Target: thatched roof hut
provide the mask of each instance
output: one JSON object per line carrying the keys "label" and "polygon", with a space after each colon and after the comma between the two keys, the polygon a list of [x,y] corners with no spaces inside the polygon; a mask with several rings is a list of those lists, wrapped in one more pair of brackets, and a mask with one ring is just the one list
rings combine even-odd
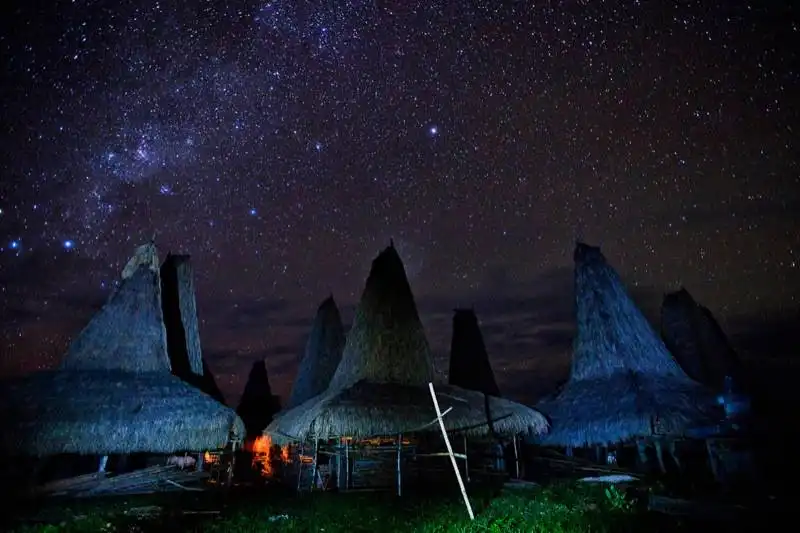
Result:
{"label": "thatched roof hut", "polygon": [[374,260],[350,332],[347,337],[342,359],[326,391],[277,417],[266,430],[277,439],[301,440],[311,437],[322,439],[343,436],[356,438],[421,431],[438,431],[434,424],[436,416],[428,390],[428,382],[434,382],[442,410],[453,408],[444,418],[446,428],[476,434],[487,434],[490,420],[495,431],[501,434],[538,433],[547,429],[547,422],[537,411],[512,402],[442,384],[435,373],[430,350],[401,260],[393,246],[389,246]]}
{"label": "thatched roof hut", "polygon": [[305,348],[304,355],[299,365],[294,383],[288,401],[287,408],[292,408],[320,394],[326,390],[341,360],[345,339],[344,329],[338,308],[332,295],[322,302],[317,311]]}
{"label": "thatched roof hut", "polygon": [[722,329],[709,309],[697,303],[685,287],[665,295],[661,306],[661,334],[666,346],[687,374],[693,379],[712,388],[720,390],[724,387],[725,377],[729,376],[736,381],[740,376],[740,361]]}
{"label": "thatched roof hut", "polygon": [[60,369],[5,381],[0,392],[0,413],[4,434],[0,439],[6,453],[25,455],[43,455],[65,453],[109,455],[113,453],[195,451],[220,448],[227,443],[230,436],[240,440],[244,435],[244,424],[235,413],[208,395],[171,374],[167,354],[165,329],[162,321],[161,290],[156,249],[152,243],[141,247],[125,267],[122,281],[105,305],[72,343]]}
{"label": "thatched roof hut", "polygon": [[243,419],[249,437],[260,436],[274,416],[280,409],[280,398],[272,393],[265,363],[262,359],[253,363],[252,367],[239,404],[237,408],[237,414]]}
{"label": "thatched roof hut", "polygon": [[604,445],[655,434],[680,434],[695,425],[711,422],[719,414],[712,393],[685,375],[627,293],[619,276],[607,263],[599,248],[578,242],[575,252],[575,294],[577,329],[570,378],[556,397],[539,404],[539,408],[551,417],[552,430],[540,441],[547,445],[579,447],[590,445]]}
{"label": "thatched roof hut", "polygon": [[473,309],[458,309],[454,310],[449,372],[449,384],[471,390],[478,391],[491,396],[500,397],[500,391],[495,379],[476,314]]}
{"label": "thatched roof hut", "polygon": [[180,451],[200,451],[224,448],[231,434],[240,439],[244,434],[244,425],[236,414],[207,395],[168,373],[150,372],[137,374],[115,370],[90,370],[86,371],[45,371],[3,382],[0,386],[0,418],[4,423],[0,438],[3,452],[15,455],[43,456],[67,453],[89,455],[144,453],[172,453]]}
{"label": "thatched roof hut", "polygon": [[[105,304],[71,343],[60,368],[66,370],[101,370],[112,369],[136,372],[160,371],[169,373],[171,369],[165,342],[166,335],[161,304],[161,291],[159,271],[150,258],[155,255],[155,247],[151,244],[139,248],[125,269],[122,281]],[[145,260],[137,261],[147,252]]]}

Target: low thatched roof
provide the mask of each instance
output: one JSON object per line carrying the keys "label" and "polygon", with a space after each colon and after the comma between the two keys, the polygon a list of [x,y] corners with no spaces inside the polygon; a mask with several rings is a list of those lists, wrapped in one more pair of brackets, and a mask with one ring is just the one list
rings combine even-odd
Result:
{"label": "low thatched roof", "polygon": [[317,311],[305,348],[304,355],[299,365],[294,383],[288,401],[287,408],[292,408],[320,394],[327,389],[333,375],[341,360],[345,339],[344,329],[338,308],[332,295],[322,302]]}
{"label": "low thatched roof", "polygon": [[456,309],[454,313],[449,372],[449,384],[493,396],[500,397],[500,392],[489,359],[476,314],[473,309]]}
{"label": "low thatched roof", "polygon": [[280,409],[280,401],[278,396],[272,394],[265,363],[262,359],[253,363],[238,407],[237,412],[244,422],[247,430],[247,437],[260,436],[273,417]]}
{"label": "low thatched roof", "polygon": [[487,422],[492,419],[495,432],[502,434],[537,433],[547,430],[547,422],[539,412],[519,404],[442,384],[434,371],[430,349],[415,304],[402,262],[394,247],[390,245],[374,260],[343,353],[342,359],[326,391],[296,407],[281,414],[268,427],[266,432],[279,439],[329,438],[338,436],[365,437],[413,431],[438,431],[438,426],[432,423],[436,416],[428,390],[428,382],[434,382],[443,409],[454,408],[445,418],[447,429],[466,430],[473,434],[488,434]]}
{"label": "low thatched roof", "polygon": [[93,455],[144,453],[172,453],[180,451],[202,451],[222,448],[226,445],[231,434],[238,439],[244,437],[244,426],[240,418],[230,409],[176,377],[164,372],[133,373],[115,370],[62,371],[40,372],[20,378],[6,380],[0,384],[0,419],[4,427],[0,435],[0,443],[4,452],[14,455],[45,456],[66,453]]}
{"label": "low thatched roof", "polygon": [[153,269],[152,260],[156,253],[153,245],[143,245],[137,252],[126,267],[122,281],[105,304],[71,343],[60,368],[68,370],[122,370],[134,372],[170,371],[171,367],[166,348],[166,335],[161,306],[161,288],[158,268]]}
{"label": "low thatched roof", "polygon": [[576,447],[598,444],[608,444],[660,433],[680,434],[693,426],[713,422],[718,413],[712,392],[686,376],[630,297],[617,273],[607,263],[599,248],[578,242],[575,252],[575,293],[577,328],[570,379],[556,397],[539,404],[539,408],[551,417],[552,430],[540,440],[544,444]]}
{"label": "low thatched roof", "polygon": [[685,287],[679,290],[665,295],[661,306],[661,333],[665,344],[687,374],[696,381],[719,390],[723,388],[726,375],[737,380],[740,376],[740,361],[722,329],[709,309],[697,303]]}
{"label": "low thatched roof", "polygon": [[167,347],[173,373],[178,377],[185,378],[190,373],[199,376],[203,376],[203,365],[198,323],[192,268],[189,255],[177,255],[169,254],[160,268],[162,295],[162,308],[166,333]]}
{"label": "low thatched roof", "polygon": [[[277,442],[300,441],[314,437],[324,439],[345,436],[358,438],[416,432],[440,432],[428,387],[372,382],[363,380],[334,394],[324,394],[281,414],[266,430]],[[487,419],[491,418],[494,432],[499,435],[537,434],[547,431],[547,421],[539,412],[521,404],[440,383],[435,388],[440,409],[445,413],[444,420],[446,429],[476,436],[488,435]]]}

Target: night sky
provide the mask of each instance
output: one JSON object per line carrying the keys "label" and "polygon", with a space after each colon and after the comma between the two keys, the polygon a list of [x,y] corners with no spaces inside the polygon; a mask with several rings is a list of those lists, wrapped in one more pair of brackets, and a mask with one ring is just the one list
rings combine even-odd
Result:
{"label": "night sky", "polygon": [[800,322],[800,150],[797,145],[800,86],[800,23],[791,2],[552,1],[548,2],[455,1],[226,1],[31,0],[2,8],[0,42],[2,61],[0,155],[0,373],[14,375],[57,365],[69,341],[105,300],[134,248],[155,235],[163,259],[168,251],[193,254],[203,351],[229,401],[236,403],[253,360],[265,356],[274,390],[286,397],[317,305],[332,291],[349,323],[373,258],[392,238],[403,258],[440,371],[446,369],[453,306],[475,305],[501,388],[512,398],[530,402],[567,375],[573,330],[572,251],[577,237],[601,247],[650,317],[656,318],[662,293],[683,285],[716,314],[742,354],[754,358],[787,354],[783,336]]}

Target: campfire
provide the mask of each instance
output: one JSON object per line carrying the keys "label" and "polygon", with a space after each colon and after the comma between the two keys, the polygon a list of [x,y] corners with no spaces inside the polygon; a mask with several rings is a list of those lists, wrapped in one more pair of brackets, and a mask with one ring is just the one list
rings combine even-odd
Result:
{"label": "campfire", "polygon": [[291,459],[290,450],[288,445],[280,446],[274,444],[270,436],[263,435],[258,437],[247,446],[253,455],[252,466],[260,469],[262,475],[266,477],[271,477],[275,475],[275,467],[277,463],[287,464],[291,464]]}

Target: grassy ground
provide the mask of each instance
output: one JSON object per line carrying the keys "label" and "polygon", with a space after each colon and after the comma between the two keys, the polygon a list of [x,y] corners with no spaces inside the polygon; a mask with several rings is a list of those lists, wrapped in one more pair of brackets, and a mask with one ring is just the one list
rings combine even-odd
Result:
{"label": "grassy ground", "polygon": [[98,532],[108,533],[119,532],[135,533],[149,531],[199,531],[215,533],[308,532],[342,533],[347,532],[418,532],[422,533],[477,532],[532,532],[565,533],[571,532],[678,531],[696,530],[697,524],[682,523],[672,518],[645,512],[636,498],[614,488],[563,484],[537,489],[516,489],[470,488],[470,497],[477,518],[470,521],[459,493],[446,491],[437,495],[410,494],[400,498],[390,493],[319,493],[302,495],[286,494],[278,491],[232,492],[226,497],[214,494],[135,497],[53,503],[37,508],[25,523],[19,522],[10,529],[15,533]]}

